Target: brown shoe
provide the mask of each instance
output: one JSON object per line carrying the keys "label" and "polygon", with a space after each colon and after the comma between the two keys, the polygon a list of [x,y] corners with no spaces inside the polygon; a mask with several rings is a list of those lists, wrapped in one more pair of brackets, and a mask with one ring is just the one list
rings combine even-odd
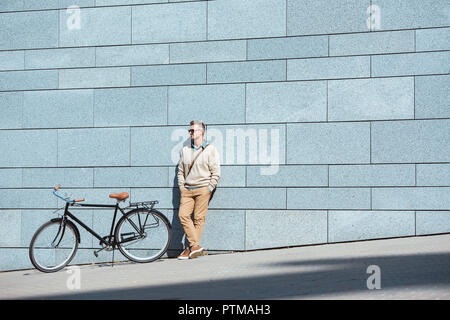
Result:
{"label": "brown shoe", "polygon": [[187,247],[177,258],[177,259],[182,260],[186,260],[190,258],[190,254],[191,252],[190,247]]}
{"label": "brown shoe", "polygon": [[203,250],[203,248],[201,246],[197,245],[193,246],[191,246],[190,249],[191,253],[190,251],[189,258],[193,259],[201,255]]}

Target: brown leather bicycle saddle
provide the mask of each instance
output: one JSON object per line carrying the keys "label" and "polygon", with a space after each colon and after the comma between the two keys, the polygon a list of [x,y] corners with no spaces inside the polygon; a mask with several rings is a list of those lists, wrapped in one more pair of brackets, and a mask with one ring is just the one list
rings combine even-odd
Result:
{"label": "brown leather bicycle saddle", "polygon": [[114,198],[118,200],[124,200],[128,198],[129,196],[130,195],[126,192],[121,192],[123,193],[114,193],[109,195],[110,198]]}

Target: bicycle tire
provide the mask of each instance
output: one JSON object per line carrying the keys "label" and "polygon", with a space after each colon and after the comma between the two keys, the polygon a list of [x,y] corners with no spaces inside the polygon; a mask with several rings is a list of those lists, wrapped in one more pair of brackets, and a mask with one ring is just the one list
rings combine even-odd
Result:
{"label": "bicycle tire", "polygon": [[[56,272],[62,269],[70,263],[78,250],[79,236],[78,231],[73,223],[69,221],[66,221],[65,231],[62,235],[61,240],[57,239],[60,245],[64,237],[69,243],[73,243],[73,248],[69,248],[70,252],[64,260],[60,263],[56,263],[56,258],[58,254],[54,253],[55,259],[55,266],[44,265],[43,261],[37,257],[37,250],[40,249],[48,250],[49,256],[51,258],[43,259],[48,261],[51,260],[52,253],[49,251],[52,249],[57,249],[51,247],[51,243],[46,244],[46,240],[56,236],[55,232],[51,229],[49,232],[50,237],[45,238],[45,232],[54,226],[54,230],[58,230],[59,226],[61,223],[61,219],[49,221],[42,225],[34,234],[30,243],[29,250],[29,256],[32,263],[35,268],[42,272],[49,273]],[[44,235],[43,244],[36,242],[40,239],[40,235]],[[41,245],[47,245],[47,247],[38,247]],[[68,250],[63,248],[57,248],[59,249]],[[44,256],[48,256],[46,253]]]}
{"label": "bicycle tire", "polygon": [[[139,263],[148,263],[156,260],[162,257],[168,251],[172,236],[172,228],[170,223],[164,214],[154,209],[150,210],[145,208],[139,208],[130,211],[120,219],[116,226],[115,233],[115,237],[119,251],[129,260]],[[135,226],[139,226],[136,219],[141,213],[144,219],[145,216],[151,215],[154,220],[163,223],[160,233],[152,231],[148,238],[150,239],[150,235],[155,240],[161,244],[154,245],[150,243],[145,243],[141,242],[141,245],[131,249],[129,249],[129,242],[122,242],[125,236],[128,236],[132,238],[137,236],[136,230],[130,226],[129,219],[136,220]],[[147,257],[139,257],[135,254],[138,252],[144,254],[147,252],[155,252]],[[145,238],[140,240],[147,240],[147,235]],[[158,241],[158,236],[160,237]]]}

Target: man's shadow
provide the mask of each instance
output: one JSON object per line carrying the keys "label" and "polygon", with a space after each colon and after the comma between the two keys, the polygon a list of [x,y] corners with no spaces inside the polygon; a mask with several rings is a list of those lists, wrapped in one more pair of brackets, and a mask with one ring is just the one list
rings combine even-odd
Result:
{"label": "man's shadow", "polygon": [[[180,200],[180,191],[178,185],[178,180],[177,175],[178,169],[178,165],[173,168],[174,171],[172,189],[172,205],[173,211],[171,225],[172,223],[172,237],[170,245],[166,255],[170,258],[177,257],[189,244],[186,238],[185,233],[181,224],[178,216]],[[183,146],[191,146],[191,139],[187,139],[183,144]]]}

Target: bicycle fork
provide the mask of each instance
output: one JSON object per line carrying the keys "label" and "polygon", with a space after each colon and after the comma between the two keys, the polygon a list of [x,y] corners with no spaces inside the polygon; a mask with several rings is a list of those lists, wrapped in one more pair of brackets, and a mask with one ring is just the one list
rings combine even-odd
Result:
{"label": "bicycle fork", "polygon": [[[66,224],[66,217],[63,217],[61,220],[58,231],[56,235],[51,244],[53,248],[57,248],[62,240],[65,232]],[[54,244],[60,233],[62,229],[61,237],[56,245]]]}

